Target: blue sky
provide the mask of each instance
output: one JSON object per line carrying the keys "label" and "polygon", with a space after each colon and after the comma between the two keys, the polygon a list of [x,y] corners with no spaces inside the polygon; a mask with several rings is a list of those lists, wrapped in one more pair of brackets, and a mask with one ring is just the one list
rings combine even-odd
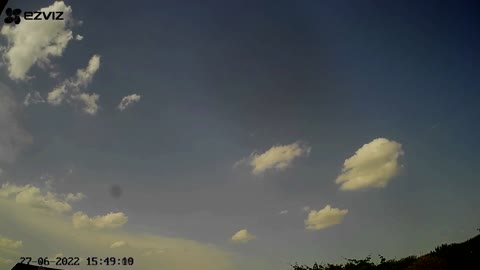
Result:
{"label": "blue sky", "polygon": [[[22,21],[18,26],[4,25],[1,34],[3,62],[0,78],[0,169],[4,204],[41,215],[42,211],[51,211],[62,228],[58,233],[39,228],[37,235],[26,226],[14,226],[16,218],[8,216],[0,227],[3,238],[23,242],[12,249],[19,254],[86,256],[94,242],[99,240],[98,253],[109,253],[111,241],[122,247],[113,252],[139,255],[137,260],[145,270],[156,264],[182,269],[192,267],[181,258],[186,251],[194,258],[205,258],[204,269],[288,269],[288,263],[323,261],[340,262],[344,259],[379,253],[389,258],[424,253],[441,243],[464,240],[473,235],[480,222],[478,217],[480,184],[474,169],[479,160],[478,58],[478,5],[472,1],[435,3],[362,1],[260,1],[249,3],[242,1],[166,1],[106,2],[64,1],[10,1],[8,5],[26,10],[65,10],[69,19],[64,22]],[[341,189],[341,183],[335,183],[345,167],[350,190]],[[58,239],[46,250],[38,250],[44,235]],[[0,251],[0,263],[15,259],[14,252]],[[90,244],[60,233],[91,236]],[[121,197],[111,196],[111,186],[121,186]],[[118,106],[124,97],[132,101],[123,111]],[[152,259],[152,246],[166,251]],[[211,257],[225,262],[225,266],[213,266]],[[143,233],[153,234],[155,240],[143,240]],[[2,206],[2,216],[14,213]],[[309,230],[306,219],[315,225]]]}

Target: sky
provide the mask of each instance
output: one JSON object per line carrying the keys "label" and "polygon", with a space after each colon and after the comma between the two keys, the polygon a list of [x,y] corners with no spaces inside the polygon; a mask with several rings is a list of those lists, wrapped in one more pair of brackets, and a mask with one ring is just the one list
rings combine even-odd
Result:
{"label": "sky", "polygon": [[439,244],[463,241],[473,236],[480,225],[480,183],[477,172],[480,130],[479,57],[480,39],[477,32],[479,5],[473,1],[444,1],[433,4],[426,1],[216,1],[115,1],[81,1],[11,0],[7,7],[64,13],[65,21],[22,21],[18,25],[2,23],[0,34],[1,63],[0,70],[0,263],[11,267],[22,256],[53,258],[58,255],[85,258],[96,256],[134,257],[136,269],[197,269],[226,270],[249,269],[287,269],[293,263],[334,262],[380,254],[389,259],[428,252]]}

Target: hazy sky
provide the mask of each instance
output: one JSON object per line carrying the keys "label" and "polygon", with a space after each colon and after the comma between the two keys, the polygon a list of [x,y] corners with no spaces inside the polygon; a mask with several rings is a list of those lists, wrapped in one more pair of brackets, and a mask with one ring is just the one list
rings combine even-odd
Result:
{"label": "hazy sky", "polygon": [[157,269],[154,265],[175,269],[288,269],[289,263],[340,262],[344,259],[380,254],[388,258],[425,253],[440,243],[462,241],[472,236],[480,224],[480,182],[474,169],[480,161],[477,154],[480,149],[479,63],[478,4],[473,1],[445,1],[433,4],[428,1],[259,1],[114,1],[64,1],[10,1],[8,6],[14,8],[65,12],[66,21],[22,21],[18,26],[2,24],[0,42],[3,56],[0,79],[0,264],[12,265],[21,256],[124,256],[134,256],[139,269]]}

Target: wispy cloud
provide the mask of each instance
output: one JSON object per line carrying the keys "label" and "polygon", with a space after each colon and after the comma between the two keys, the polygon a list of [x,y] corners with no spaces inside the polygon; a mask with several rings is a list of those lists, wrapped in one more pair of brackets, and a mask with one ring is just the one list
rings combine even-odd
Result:
{"label": "wispy cloud", "polygon": [[252,169],[252,174],[258,175],[270,170],[274,171],[278,171],[283,170],[291,166],[292,162],[296,159],[300,157],[304,157],[309,155],[311,151],[311,147],[303,143],[299,142],[297,142],[287,145],[279,145],[271,147],[270,149],[260,154],[254,152],[248,157],[236,162],[233,167],[235,168],[243,164],[248,164]]}
{"label": "wispy cloud", "polygon": [[34,92],[27,93],[27,95],[25,96],[24,103],[22,103],[26,106],[33,104],[45,103],[46,102],[45,100],[38,91],[32,91]]}
{"label": "wispy cloud", "polygon": [[94,93],[90,94],[83,92],[86,87],[91,83],[95,74],[100,69],[100,61],[101,59],[99,55],[93,55],[89,61],[88,66],[84,69],[78,69],[76,75],[71,78],[65,80],[52,90],[48,94],[47,100],[49,104],[57,106],[67,102],[67,103],[78,102],[83,108],[84,112],[90,115],[95,115],[99,108],[98,103],[99,99],[99,95]]}
{"label": "wispy cloud", "polygon": [[130,95],[123,97],[120,103],[117,107],[120,111],[123,111],[135,103],[139,102],[141,98],[141,96],[137,94],[134,94]]}

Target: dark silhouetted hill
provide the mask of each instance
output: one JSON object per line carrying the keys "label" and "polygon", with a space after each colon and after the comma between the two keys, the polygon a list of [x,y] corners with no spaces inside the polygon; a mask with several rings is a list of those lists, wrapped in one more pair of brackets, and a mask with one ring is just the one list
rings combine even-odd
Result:
{"label": "dark silhouetted hill", "polygon": [[342,264],[314,264],[313,266],[301,265],[296,264],[292,266],[294,270],[480,270],[480,235],[479,235],[462,243],[446,244],[439,246],[429,253],[422,256],[412,256],[397,260],[387,260],[380,255],[380,263],[374,263],[370,256],[362,260],[348,259],[346,263]]}

